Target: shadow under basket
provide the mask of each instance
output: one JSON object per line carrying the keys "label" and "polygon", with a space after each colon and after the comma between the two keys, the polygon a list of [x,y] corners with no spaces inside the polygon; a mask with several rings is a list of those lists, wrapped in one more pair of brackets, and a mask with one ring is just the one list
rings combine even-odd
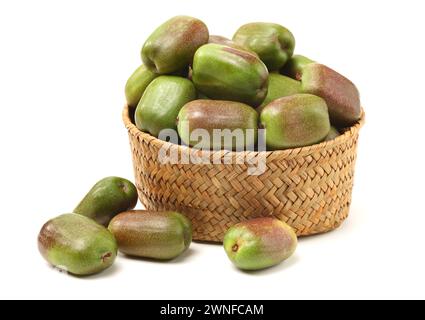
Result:
{"label": "shadow under basket", "polygon": [[[123,112],[123,119],[129,135],[133,159],[136,184],[141,201],[148,210],[171,210],[181,212],[190,218],[193,224],[193,239],[199,241],[222,242],[225,232],[236,223],[252,218],[273,216],[291,225],[299,237],[327,232],[339,227],[348,215],[350,207],[359,131],[364,121],[364,112],[360,121],[353,126],[345,130],[343,134],[334,140],[307,147],[269,152],[233,152],[229,151],[203,152],[187,147],[165,142],[137,129],[126,105]],[[170,154],[178,155],[180,159],[188,155],[205,155],[206,162],[198,164],[164,163],[159,154],[165,150]],[[260,161],[265,160],[265,171],[260,175],[250,175],[247,170],[254,166],[256,160]],[[252,162],[245,161],[248,157]]]}

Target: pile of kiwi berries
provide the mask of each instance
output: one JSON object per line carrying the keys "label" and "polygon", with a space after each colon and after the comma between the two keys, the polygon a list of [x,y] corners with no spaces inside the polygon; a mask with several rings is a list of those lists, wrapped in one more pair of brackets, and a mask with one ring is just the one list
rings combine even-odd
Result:
{"label": "pile of kiwi berries", "polygon": [[[214,129],[240,129],[244,132],[266,129],[266,146],[268,150],[279,150],[307,146],[337,138],[342,130],[356,123],[362,117],[358,90],[352,82],[332,69],[301,55],[294,55],[295,41],[293,34],[282,25],[271,23],[248,23],[237,30],[232,40],[219,36],[212,36],[203,22],[195,18],[178,15],[158,27],[144,44],[141,54],[143,63],[128,79],[125,90],[128,107],[139,129],[159,138],[163,130],[175,129],[183,143],[195,148],[206,146],[191,135],[194,130],[202,129],[211,134]],[[38,239],[40,253],[53,266],[79,276],[90,275],[105,270],[113,264],[119,250],[122,254],[143,258],[166,260],[174,259],[186,251],[192,242],[192,226],[190,220],[181,213],[134,210],[138,197],[136,187],[128,180],[117,177],[109,177],[97,182],[73,211],[50,220],[41,229]],[[245,270],[257,270],[273,266],[289,258],[297,248],[297,237],[292,228],[283,222],[273,218],[260,218],[240,223],[229,229],[224,238],[224,248],[230,260],[239,268]],[[227,145],[208,145],[209,148],[228,149],[249,148],[256,144],[257,134],[238,143]]]}
{"label": "pile of kiwi berries", "polygon": [[214,130],[240,130],[245,133],[266,129],[266,150],[280,150],[307,146],[334,139],[346,128],[356,123],[361,117],[359,92],[352,82],[332,69],[301,55],[294,55],[295,38],[287,28],[275,23],[250,23],[238,28],[232,40],[219,36],[210,35],[207,27],[200,19],[184,16],[176,16],[157,28],[146,41],[141,52],[142,64],[130,77],[126,86],[127,103],[139,129],[161,139],[163,130],[177,130],[181,142],[194,148],[211,149],[251,150],[257,144],[257,134],[247,135],[237,143],[202,143],[202,138],[192,132],[196,130],[206,130],[212,138]]}
{"label": "pile of kiwi berries", "polygon": [[[59,269],[78,276],[85,276],[98,273],[112,266],[117,256],[118,250],[123,254],[129,256],[163,261],[175,259],[188,249],[192,241],[192,225],[189,219],[180,213],[172,211],[160,211],[134,210],[138,197],[137,190],[131,181],[118,177],[107,177],[96,183],[71,213],[61,215],[45,223],[38,236],[38,245],[41,254],[50,264]],[[260,218],[238,224],[231,228],[227,233],[224,240],[224,247],[229,257],[237,267],[246,270],[257,270],[275,265],[292,255],[297,245],[296,233],[285,223],[273,218]]]}

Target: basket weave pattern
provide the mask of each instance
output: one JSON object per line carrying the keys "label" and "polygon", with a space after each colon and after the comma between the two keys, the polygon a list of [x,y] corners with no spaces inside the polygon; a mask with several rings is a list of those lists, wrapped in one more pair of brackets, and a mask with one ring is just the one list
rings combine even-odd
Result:
{"label": "basket weave pattern", "polygon": [[[281,151],[265,152],[267,170],[260,176],[251,176],[247,174],[248,164],[162,164],[158,158],[159,150],[166,144],[168,148],[174,149],[180,154],[188,148],[170,144],[138,130],[132,121],[126,106],[123,113],[123,119],[129,134],[133,160],[136,183],[140,199],[146,208],[152,210],[174,210],[186,214],[192,221],[194,228],[193,240],[204,241],[221,242],[226,231],[235,224],[246,219],[265,216],[273,216],[284,221],[293,227],[299,236],[303,236],[326,232],[337,228],[347,218],[351,201],[358,135],[363,119],[335,140],[308,147]],[[245,154],[226,151],[208,152],[210,157],[221,158],[229,155],[234,159]],[[251,152],[254,156],[259,153]]]}

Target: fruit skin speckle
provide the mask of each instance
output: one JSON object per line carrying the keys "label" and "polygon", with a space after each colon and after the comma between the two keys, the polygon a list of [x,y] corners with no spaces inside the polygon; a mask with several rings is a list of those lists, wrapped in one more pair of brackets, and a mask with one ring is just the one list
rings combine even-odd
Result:
{"label": "fruit skin speckle", "polygon": [[[201,147],[205,149],[213,147],[216,151],[221,149],[236,150],[254,148],[257,142],[258,116],[257,112],[251,107],[245,104],[231,101],[205,100],[195,100],[185,105],[180,111],[178,118],[178,131],[182,141],[191,146]],[[218,139],[214,139],[214,130],[230,130],[231,134],[240,132],[243,139],[224,139],[224,135]],[[206,139],[206,141],[198,141],[198,139],[193,139],[193,131],[199,129],[206,130],[209,134],[210,139]]]}
{"label": "fruit skin speckle", "polygon": [[196,99],[197,95],[196,89],[190,80],[176,76],[163,76],[154,79],[147,88],[136,109],[135,116],[135,123],[139,130],[147,132],[156,137],[160,135],[161,131],[167,129],[177,129],[176,124],[176,120],[181,109],[185,104]]}
{"label": "fruit skin speckle", "polygon": [[267,94],[269,73],[264,63],[254,55],[244,50],[241,50],[218,44],[211,43],[200,47],[194,55],[192,80],[197,90],[208,97],[215,100],[223,100],[241,102],[249,105],[255,107],[259,106],[264,100]]}
{"label": "fruit skin speckle", "polygon": [[118,243],[119,251],[124,254],[131,256],[161,260],[169,260],[177,257],[189,248],[192,240],[192,225],[189,219],[180,213],[172,211],[159,212],[143,210],[132,210],[120,214],[113,219],[109,225],[109,229],[116,239]]}
{"label": "fruit skin speckle", "polygon": [[291,96],[280,98],[269,103],[261,112],[260,118],[263,127],[266,128],[266,138],[267,148],[271,150],[287,149],[308,146],[324,141],[330,130],[330,123],[327,105],[325,101],[320,97],[309,94],[297,94]]}
{"label": "fruit skin speckle", "polygon": [[331,123],[338,128],[342,128],[350,126],[357,122],[361,116],[360,95],[358,89],[350,80],[327,66],[317,63],[312,63],[307,65],[303,68],[302,83],[302,88],[303,92],[315,95],[324,99],[328,107]]}
{"label": "fruit skin speckle", "polygon": [[82,215],[92,219],[103,226],[107,226],[112,218],[121,212],[132,209],[136,206],[138,199],[138,195],[137,190],[133,183],[123,178],[117,177],[107,177],[96,183],[73,211],[74,213]]}
{"label": "fruit skin speckle", "polygon": [[271,218],[260,218],[240,223],[229,229],[224,238],[224,248],[229,258],[239,269],[246,270],[258,270],[267,268],[278,264],[292,256],[296,249],[297,245],[297,237],[293,229],[285,223],[277,219]]}
{"label": "fruit skin speckle", "polygon": [[47,222],[42,228],[38,237],[38,244],[39,250],[45,260],[54,266],[75,275],[84,276],[98,273],[110,267],[115,261],[117,254],[117,244],[113,236],[107,229],[88,218],[81,215],[73,214],[64,214]]}
{"label": "fruit skin speckle", "polygon": [[169,74],[181,71],[187,68],[191,63],[196,50],[201,46],[209,42],[209,32],[207,26],[200,20],[192,17],[184,16],[176,16],[167,21],[156,29],[150,36],[145,43],[141,52],[142,61],[149,69],[158,74]]}
{"label": "fruit skin speckle", "polygon": [[295,44],[295,39],[292,33],[286,28],[278,24],[261,22],[256,22],[243,25],[237,31],[233,37],[233,41],[238,44],[243,46],[256,53],[265,64],[270,72],[277,71],[285,65],[287,61],[291,58],[294,52]]}

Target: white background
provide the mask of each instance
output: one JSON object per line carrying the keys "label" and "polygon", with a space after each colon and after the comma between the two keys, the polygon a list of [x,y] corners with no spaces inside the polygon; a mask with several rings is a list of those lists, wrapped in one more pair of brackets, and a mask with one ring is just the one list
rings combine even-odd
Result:
{"label": "white background", "polygon": [[[0,298],[99,298],[178,299],[193,298],[228,299],[363,298],[425,298],[424,258],[425,230],[423,149],[425,120],[423,31],[425,26],[421,1],[201,1],[197,0],[113,1],[30,1],[15,0],[0,2],[0,139],[1,143],[0,170]],[[360,89],[368,121],[361,134],[351,216],[340,229],[329,234],[303,239],[295,256],[280,266],[253,274],[240,273],[230,264],[221,246],[194,244],[188,253],[174,262],[158,263],[119,258],[113,268],[97,276],[81,279],[60,274],[48,266],[38,253],[36,240],[39,229],[46,220],[71,210],[95,181],[106,176],[115,175],[133,178],[131,159],[127,133],[121,121],[121,113],[124,102],[123,86],[128,77],[140,63],[139,51],[145,39],[157,25],[177,14],[193,15],[205,21],[213,34],[231,35],[243,23],[254,21],[278,22],[292,30],[297,40],[297,52],[329,65],[352,79]]]}

